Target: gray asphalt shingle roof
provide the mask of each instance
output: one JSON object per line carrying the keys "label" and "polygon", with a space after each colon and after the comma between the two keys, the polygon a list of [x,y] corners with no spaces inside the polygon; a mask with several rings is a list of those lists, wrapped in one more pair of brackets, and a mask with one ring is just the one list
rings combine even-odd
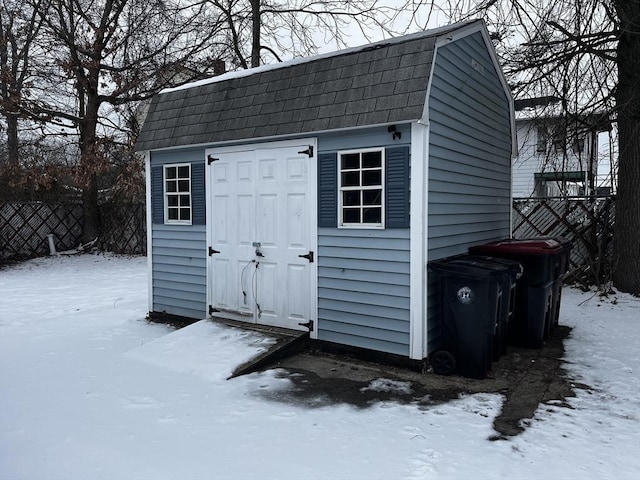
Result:
{"label": "gray asphalt shingle roof", "polygon": [[136,146],[138,151],[284,135],[416,120],[422,116],[435,45],[438,37],[467,26],[471,21],[353,49],[264,69],[250,70],[238,75],[232,74],[215,78],[209,83],[199,83],[157,95],[152,101]]}

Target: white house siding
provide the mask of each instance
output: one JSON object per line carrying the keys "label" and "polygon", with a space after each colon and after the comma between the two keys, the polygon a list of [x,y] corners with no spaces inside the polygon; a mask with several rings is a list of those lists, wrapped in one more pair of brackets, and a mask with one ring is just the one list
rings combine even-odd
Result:
{"label": "white house siding", "polygon": [[518,156],[513,160],[512,183],[513,198],[522,197],[528,197],[534,195],[535,185],[535,173],[540,172],[543,157],[537,154],[537,131],[530,121],[524,122],[516,122],[516,126],[518,146]]}
{"label": "white house siding", "polygon": [[[510,233],[511,140],[509,114],[509,102],[480,34],[476,33],[447,45],[439,47],[437,51],[429,100],[430,136],[429,140],[428,257],[430,261],[466,252],[470,246],[508,237]],[[428,296],[428,328],[429,352],[437,344],[439,332],[439,319],[435,316],[438,293],[434,277],[430,272]]]}
{"label": "white house siding", "polygon": [[[531,120],[527,119],[518,119],[516,124],[518,143],[518,153],[513,162],[513,172],[512,185],[514,198],[536,196],[535,174],[545,172],[558,172],[589,171],[590,164],[592,133],[584,133],[584,151],[579,155],[572,151],[571,145],[567,145],[566,155],[556,154],[550,141],[547,147],[547,152],[541,153],[537,151],[538,137],[538,126],[545,123],[544,119]],[[593,162],[591,166],[594,178],[597,174],[597,162]],[[551,118],[545,122],[551,122],[555,120]]]}

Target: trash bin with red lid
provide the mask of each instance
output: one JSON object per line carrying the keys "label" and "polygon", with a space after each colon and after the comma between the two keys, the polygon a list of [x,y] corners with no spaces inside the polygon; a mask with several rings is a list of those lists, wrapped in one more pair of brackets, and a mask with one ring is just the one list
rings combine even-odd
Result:
{"label": "trash bin with red lid", "polygon": [[570,256],[573,245],[571,241],[564,237],[553,237],[553,240],[557,241],[562,247],[563,251],[560,257],[559,273],[554,283],[554,290],[551,320],[550,328],[553,329],[558,325],[562,293],[562,287],[570,265]]}
{"label": "trash bin with red lid", "polygon": [[456,257],[430,262],[428,267],[437,275],[439,282],[439,299],[437,303],[438,317],[441,322],[439,346],[431,356],[430,360],[435,373],[447,375],[455,372],[465,377],[478,378],[485,378],[492,365],[493,353],[493,341],[499,319],[502,298],[501,279],[505,271],[506,267],[461,257]]}
{"label": "trash bin with red lid", "polygon": [[554,302],[554,287],[559,276],[561,260],[565,250],[559,242],[554,239],[530,239],[518,240],[510,239],[472,247],[468,251],[475,255],[487,255],[514,260],[520,263],[523,268],[523,273],[516,283],[516,303],[513,320],[509,327],[509,339],[511,344],[529,348],[540,348],[550,331],[556,306]]}

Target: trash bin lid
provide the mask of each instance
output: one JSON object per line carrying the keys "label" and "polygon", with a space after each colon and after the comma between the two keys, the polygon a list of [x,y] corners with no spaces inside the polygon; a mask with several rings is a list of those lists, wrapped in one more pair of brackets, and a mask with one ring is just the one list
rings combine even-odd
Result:
{"label": "trash bin lid", "polygon": [[481,278],[494,277],[499,277],[508,271],[508,267],[496,263],[484,262],[478,259],[474,259],[462,256],[458,257],[447,258],[429,263],[430,268],[438,273],[459,276],[472,276]]}
{"label": "trash bin lid", "polygon": [[483,245],[474,246],[469,248],[470,252],[476,254],[499,254],[522,255],[553,255],[561,253],[564,251],[563,245],[551,238],[545,239],[527,239],[523,240],[515,239],[510,239]]}
{"label": "trash bin lid", "polygon": [[485,255],[471,254],[470,258],[477,259],[481,261],[486,262],[497,264],[507,268],[510,274],[513,279],[517,280],[521,278],[523,274],[523,267],[521,263],[516,260],[511,259],[507,258]]}

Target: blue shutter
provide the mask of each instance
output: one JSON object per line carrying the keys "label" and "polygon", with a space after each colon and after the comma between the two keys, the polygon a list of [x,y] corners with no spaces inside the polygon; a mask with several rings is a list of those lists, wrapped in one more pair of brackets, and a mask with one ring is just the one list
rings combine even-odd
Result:
{"label": "blue shutter", "polygon": [[322,153],[318,155],[318,227],[337,227],[337,157],[337,153],[334,152],[330,153]]}
{"label": "blue shutter", "polygon": [[163,167],[161,166],[151,167],[151,199],[152,223],[156,224],[160,224],[164,223],[164,209],[163,186]]}
{"label": "blue shutter", "polygon": [[408,228],[410,223],[409,220],[409,174],[409,147],[403,147],[388,148],[386,151],[386,215],[385,224],[386,228]]}
{"label": "blue shutter", "polygon": [[192,225],[202,225],[206,224],[206,206],[205,183],[205,167],[204,163],[195,163],[191,165],[191,186],[192,208]]}

